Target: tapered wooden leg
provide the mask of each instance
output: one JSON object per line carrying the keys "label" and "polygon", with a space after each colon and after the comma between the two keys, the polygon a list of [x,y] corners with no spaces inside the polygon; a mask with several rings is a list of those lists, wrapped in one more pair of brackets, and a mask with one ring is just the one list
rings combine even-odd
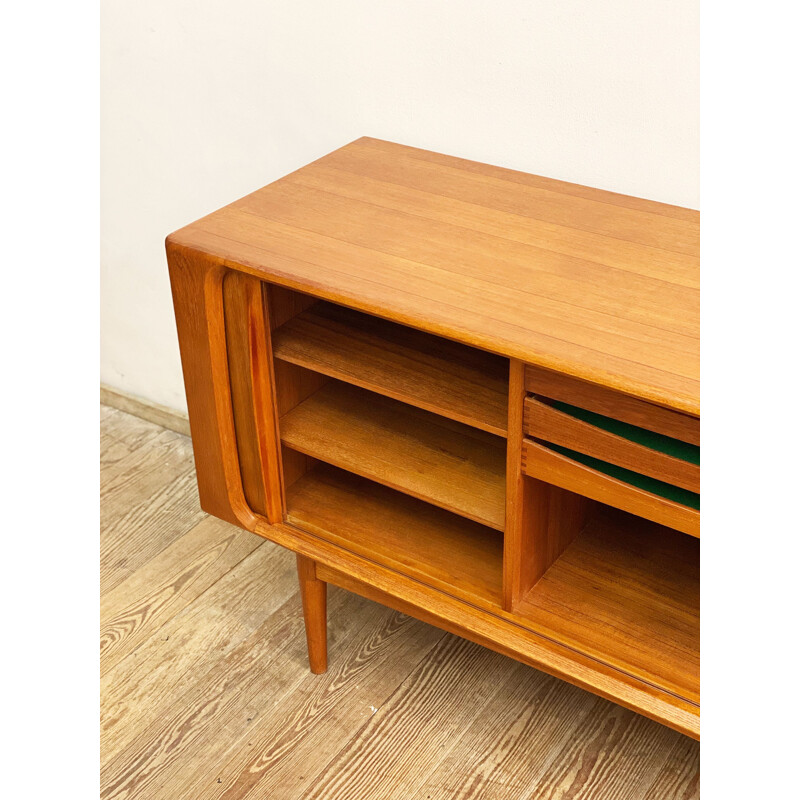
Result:
{"label": "tapered wooden leg", "polygon": [[297,565],[304,617],[309,663],[311,671],[316,674],[324,673],[327,669],[327,583],[316,578],[315,561],[297,554]]}

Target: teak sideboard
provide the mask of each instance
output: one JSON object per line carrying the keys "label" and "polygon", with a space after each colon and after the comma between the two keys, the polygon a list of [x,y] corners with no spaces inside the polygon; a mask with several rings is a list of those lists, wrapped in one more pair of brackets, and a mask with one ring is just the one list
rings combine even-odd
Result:
{"label": "teak sideboard", "polygon": [[326,585],[330,582],[498,651],[699,738],[699,217],[696,211],[504,169],[364,137],[168,236],[166,244],[202,509],[296,552],[311,670],[326,670]]}

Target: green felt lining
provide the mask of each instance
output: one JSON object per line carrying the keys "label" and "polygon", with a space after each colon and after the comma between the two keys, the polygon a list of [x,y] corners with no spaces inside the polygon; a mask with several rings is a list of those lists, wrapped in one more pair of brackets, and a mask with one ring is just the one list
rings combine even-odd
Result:
{"label": "green felt lining", "polygon": [[665,454],[696,465],[700,464],[700,447],[627,423],[577,407],[561,402],[549,401],[553,408],[616,435]]}
{"label": "green felt lining", "polygon": [[670,484],[571,450],[560,446],[548,443],[547,447],[552,450],[621,481],[667,499],[698,510],[700,506],[700,495]]}

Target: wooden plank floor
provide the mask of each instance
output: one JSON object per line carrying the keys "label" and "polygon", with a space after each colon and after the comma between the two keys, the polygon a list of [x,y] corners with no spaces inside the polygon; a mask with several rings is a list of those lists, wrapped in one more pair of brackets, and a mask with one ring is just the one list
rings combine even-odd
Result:
{"label": "wooden plank floor", "polygon": [[435,800],[524,800],[687,799],[699,797],[699,745],[653,722],[511,660],[334,587],[329,587],[329,672],[318,677],[308,671],[293,554],[203,513],[198,506],[189,439],[109,407],[101,407],[101,653],[101,774],[103,800],[295,800]]}

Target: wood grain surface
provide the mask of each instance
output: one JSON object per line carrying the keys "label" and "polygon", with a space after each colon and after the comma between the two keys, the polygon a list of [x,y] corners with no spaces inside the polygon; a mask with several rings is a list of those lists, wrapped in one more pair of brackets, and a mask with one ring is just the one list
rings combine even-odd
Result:
{"label": "wood grain surface", "polygon": [[528,438],[523,441],[522,456],[523,470],[530,476],[598,501],[670,527],[694,537],[700,537],[700,514],[698,510],[656,495],[624,482],[556,452]]}
{"label": "wood grain surface", "polygon": [[515,611],[536,630],[640,678],[699,705],[700,642],[699,605],[699,542],[694,538],[642,521],[635,517],[608,510],[604,514],[594,518],[519,603]]}
{"label": "wood grain surface", "polygon": [[171,246],[182,245],[270,281],[503,355],[555,370],[688,414],[699,416],[699,214],[694,211],[515,172],[364,137],[169,236]]}
{"label": "wood grain surface", "polygon": [[[432,798],[498,800],[568,797],[572,800],[692,800],[698,796],[698,744],[660,725],[570,685],[353,594],[331,587],[329,600],[331,667],[322,677],[309,673],[294,558],[290,552],[201,514],[192,485],[172,484],[173,503],[158,515],[128,514],[150,502],[164,445],[163,430],[114,410],[103,410],[101,480],[115,488],[103,496],[104,570],[118,576],[103,594],[103,628],[129,632],[104,648],[102,685],[102,797],[133,800],[269,798],[354,797],[341,787],[344,774],[367,795],[389,800]],[[143,550],[122,574],[115,569],[115,556],[131,559],[122,530]],[[183,522],[197,514],[190,528],[165,537],[172,520]],[[197,564],[182,557],[193,550]]]}
{"label": "wood grain surface", "polygon": [[687,490],[696,493],[700,492],[700,466],[663,453],[605,430],[561,411],[532,396],[525,399],[524,428],[528,436],[564,447]]}
{"label": "wood grain surface", "polygon": [[525,368],[525,387],[528,392],[579,407],[695,445],[700,445],[700,421],[698,417],[676,412],[623,395],[607,387],[587,383],[563,374],[527,364]]}
{"label": "wood grain surface", "polygon": [[502,572],[502,535],[493,530],[328,465],[320,464],[293,487],[287,495],[288,521],[351,551],[388,565],[402,573],[481,606],[495,608],[499,603]]}
{"label": "wood grain surface", "polygon": [[344,383],[332,381],[280,419],[280,439],[291,448],[419,498],[501,531],[504,527],[505,503],[505,440],[495,436]]}
{"label": "wood grain surface", "polygon": [[276,404],[266,286],[250,276],[230,271],[223,280],[223,299],[229,376],[238,454],[244,493],[250,508],[274,522],[283,519],[282,494],[282,465],[274,411]]}
{"label": "wood grain surface", "polygon": [[312,309],[296,317],[277,330],[273,339],[274,355],[278,358],[502,436],[507,432],[506,415],[508,388],[508,364],[506,359],[328,303],[321,302]]}

